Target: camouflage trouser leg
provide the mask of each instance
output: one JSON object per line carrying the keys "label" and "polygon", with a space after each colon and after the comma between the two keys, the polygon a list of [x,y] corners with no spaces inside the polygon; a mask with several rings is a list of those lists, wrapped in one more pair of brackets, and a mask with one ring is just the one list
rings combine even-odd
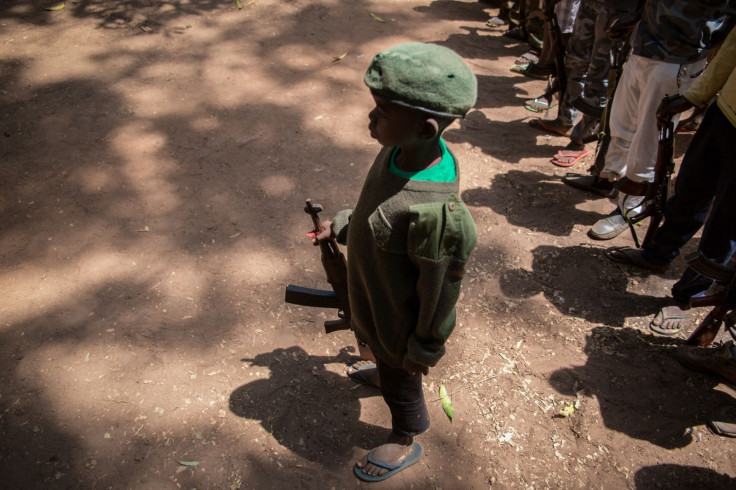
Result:
{"label": "camouflage trouser leg", "polygon": [[567,81],[567,87],[565,95],[558,112],[558,122],[567,125],[572,125],[577,119],[578,111],[571,106],[569,100],[582,96],[583,92],[585,77],[591,58],[595,37],[596,20],[598,15],[598,10],[589,5],[587,1],[583,0],[580,5],[575,22],[567,53],[565,57],[565,65]]}
{"label": "camouflage trouser leg", "polygon": [[[584,77],[583,98],[590,105],[602,108],[606,105],[606,96],[611,59],[611,51],[613,43],[608,36],[606,31],[614,12],[606,6],[602,6],[597,9],[597,15],[594,26],[594,39],[590,56],[590,60]],[[597,132],[599,119],[585,115],[574,129],[570,139],[577,143],[581,143],[584,138]]]}

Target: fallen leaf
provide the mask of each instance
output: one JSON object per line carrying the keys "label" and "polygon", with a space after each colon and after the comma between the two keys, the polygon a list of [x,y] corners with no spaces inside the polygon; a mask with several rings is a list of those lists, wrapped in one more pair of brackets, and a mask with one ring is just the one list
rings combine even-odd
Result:
{"label": "fallen leaf", "polygon": [[43,9],[46,11],[59,11],[65,9],[65,3],[61,3],[54,6],[46,7]]}
{"label": "fallen leaf", "polygon": [[439,394],[442,406],[442,407],[451,423],[454,417],[454,412],[451,400],[444,385],[440,385],[439,390]]}
{"label": "fallen leaf", "polygon": [[382,23],[385,23],[386,21],[380,17],[373,13],[370,13],[370,16],[375,20]]}
{"label": "fallen leaf", "polygon": [[342,54],[343,55],[333,57],[333,61],[336,62],[337,62],[345,58],[348,53],[346,52]]}
{"label": "fallen leaf", "polygon": [[179,464],[183,466],[197,466],[201,463],[198,461],[178,461]]}
{"label": "fallen leaf", "polygon": [[236,0],[236,5],[239,10],[243,8],[242,3],[241,4],[240,0]]}
{"label": "fallen leaf", "polygon": [[570,404],[566,406],[561,410],[560,409],[559,415],[563,417],[568,417],[572,415],[575,411],[576,410],[575,403],[570,403]]}

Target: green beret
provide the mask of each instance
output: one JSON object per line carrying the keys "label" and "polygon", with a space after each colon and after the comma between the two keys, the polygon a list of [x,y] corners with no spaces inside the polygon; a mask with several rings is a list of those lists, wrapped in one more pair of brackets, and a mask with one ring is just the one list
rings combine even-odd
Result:
{"label": "green beret", "polygon": [[453,117],[464,117],[477,101],[477,83],[475,75],[458,54],[448,48],[433,44],[421,43],[404,43],[392,47],[376,55],[373,59],[364,77],[364,81],[374,94],[396,103],[438,115]]}

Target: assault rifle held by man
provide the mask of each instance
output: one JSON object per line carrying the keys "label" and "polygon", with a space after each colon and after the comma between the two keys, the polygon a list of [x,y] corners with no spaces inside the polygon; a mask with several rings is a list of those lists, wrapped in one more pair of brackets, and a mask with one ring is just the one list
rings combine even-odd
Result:
{"label": "assault rifle held by man", "polygon": [[[659,142],[656,161],[654,169],[654,182],[634,182],[624,177],[616,186],[621,193],[631,196],[644,196],[647,203],[642,215],[631,218],[624,212],[636,246],[643,248],[651,242],[662,219],[664,207],[666,203],[669,184],[675,165],[673,160],[674,152],[674,126],[670,119],[659,121]],[[640,245],[633,223],[634,218],[638,221],[646,216],[650,216],[650,223],[644,239]]]}

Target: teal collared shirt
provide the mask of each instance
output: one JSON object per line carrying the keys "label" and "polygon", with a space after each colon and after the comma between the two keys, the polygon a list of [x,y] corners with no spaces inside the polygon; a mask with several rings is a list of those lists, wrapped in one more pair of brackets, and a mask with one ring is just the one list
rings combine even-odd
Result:
{"label": "teal collared shirt", "polygon": [[400,150],[400,147],[395,148],[390,158],[389,167],[392,173],[408,180],[415,180],[435,182],[452,182],[456,179],[455,162],[451,154],[447,149],[445,142],[440,138],[439,142],[441,151],[441,161],[437,164],[417,172],[409,172],[401,170],[395,165],[395,159]]}

